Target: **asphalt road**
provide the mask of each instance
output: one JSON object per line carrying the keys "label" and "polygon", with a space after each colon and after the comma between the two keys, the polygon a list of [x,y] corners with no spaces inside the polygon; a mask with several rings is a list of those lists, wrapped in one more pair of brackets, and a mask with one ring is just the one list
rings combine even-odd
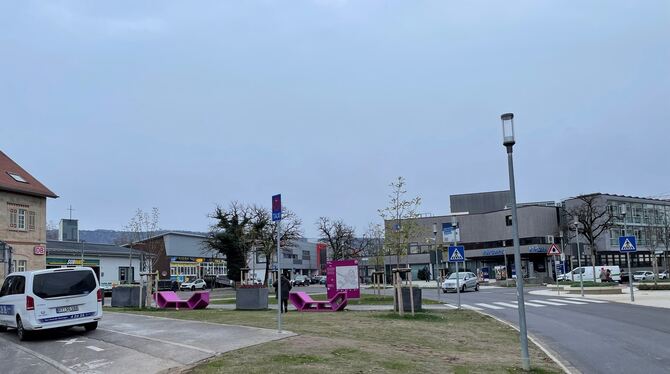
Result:
{"label": "asphalt road", "polygon": [[[545,346],[557,353],[568,366],[585,373],[670,373],[670,310],[662,308],[639,306],[585,298],[575,295],[568,298],[536,295],[529,294],[527,289],[525,293],[527,328],[529,332]],[[461,293],[461,302],[463,307],[487,313],[518,326],[518,313],[515,288],[486,287],[477,292]],[[443,301],[454,308],[457,303],[457,295],[453,293],[437,295],[437,290],[425,289],[422,297]]]}
{"label": "asphalt road", "polygon": [[273,330],[229,325],[225,325],[133,315],[120,313],[105,313],[98,329],[89,333],[77,327],[66,330],[41,332],[28,342],[19,342],[13,329],[0,334],[0,372],[4,374],[43,373],[154,373],[167,369],[189,365],[224,352],[287,337],[294,334],[288,333],[279,334]]}

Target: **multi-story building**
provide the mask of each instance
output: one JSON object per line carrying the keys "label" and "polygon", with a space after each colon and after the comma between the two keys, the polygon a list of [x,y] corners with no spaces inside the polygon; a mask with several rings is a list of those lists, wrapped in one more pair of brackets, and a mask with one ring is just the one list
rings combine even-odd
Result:
{"label": "multi-story building", "polygon": [[[603,223],[606,227],[593,243],[593,248],[586,247],[582,254],[582,265],[592,265],[591,250],[595,250],[596,260],[596,265],[617,265],[627,268],[626,255],[619,251],[619,236],[624,236],[624,228],[628,234],[636,236],[637,242],[637,252],[630,254],[631,267],[641,269],[650,269],[655,255],[660,268],[667,268],[670,245],[670,201],[666,200],[601,193],[593,194],[583,195],[568,199],[563,202],[566,214],[566,229],[571,230],[574,237],[574,214],[580,211],[587,203],[592,205],[592,216],[599,216],[592,226],[597,229]],[[580,243],[585,243],[584,225],[580,225]],[[622,206],[626,206],[625,223],[622,211]],[[573,238],[571,243],[577,243]],[[576,256],[576,252],[571,253]]]}
{"label": "multi-story building", "polygon": [[10,271],[22,271],[46,268],[46,218],[47,198],[57,198],[58,196],[40,182],[0,150],[0,258],[2,262],[0,270],[0,280],[4,278]]}
{"label": "multi-story building", "polygon": [[[486,273],[492,278],[498,273],[503,276],[514,274],[514,251],[512,239],[512,224],[511,211],[508,205],[509,197],[508,191],[477,193],[450,196],[452,213],[448,215],[421,217],[415,220],[417,227],[416,234],[408,241],[407,256],[386,256],[384,261],[388,272],[398,261],[401,266],[407,264],[412,268],[413,278],[417,279],[418,271],[425,268],[434,273],[436,262],[441,271],[455,271],[455,265],[446,263],[446,248],[455,242],[465,248],[465,268],[469,271]],[[523,272],[525,277],[541,280],[550,276],[551,259],[546,255],[550,245],[558,241],[560,216],[558,207],[552,202],[518,204],[518,214],[520,246]],[[397,222],[388,220],[385,224],[388,232]],[[438,250],[436,259],[436,245]]]}

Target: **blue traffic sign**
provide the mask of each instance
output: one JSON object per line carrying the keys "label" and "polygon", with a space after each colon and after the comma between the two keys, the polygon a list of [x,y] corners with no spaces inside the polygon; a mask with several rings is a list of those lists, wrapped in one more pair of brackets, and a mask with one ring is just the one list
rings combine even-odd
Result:
{"label": "blue traffic sign", "polygon": [[620,252],[626,253],[627,252],[636,252],[637,245],[636,244],[636,237],[634,236],[620,236],[619,238],[619,242]]}
{"label": "blue traffic sign", "polygon": [[449,246],[448,249],[448,262],[465,262],[464,250],[464,246]]}
{"label": "blue traffic sign", "polygon": [[275,221],[280,221],[282,218],[281,193],[276,195],[272,196],[272,220]]}

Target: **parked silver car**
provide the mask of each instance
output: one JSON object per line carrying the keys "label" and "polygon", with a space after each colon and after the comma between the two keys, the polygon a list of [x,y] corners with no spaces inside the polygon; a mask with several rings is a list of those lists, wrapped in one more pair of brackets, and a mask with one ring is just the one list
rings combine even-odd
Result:
{"label": "parked silver car", "polygon": [[474,273],[470,272],[460,272],[458,273],[453,273],[443,282],[442,287],[443,292],[446,293],[450,291],[456,292],[457,288],[457,276],[461,292],[465,292],[466,290],[470,290],[479,291],[479,281],[477,277]]}
{"label": "parked silver car", "polygon": [[635,271],[633,275],[634,281],[638,281],[653,280],[654,278],[654,273],[650,271]]}

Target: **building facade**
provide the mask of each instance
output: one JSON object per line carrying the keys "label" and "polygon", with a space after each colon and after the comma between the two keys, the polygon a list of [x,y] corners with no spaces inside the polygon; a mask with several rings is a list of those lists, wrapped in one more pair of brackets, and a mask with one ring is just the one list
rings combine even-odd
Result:
{"label": "building facade", "polygon": [[2,152],[0,151],[0,266],[0,280],[10,272],[42,269],[46,268],[46,218],[47,198],[58,198],[55,194]]}
{"label": "building facade", "polygon": [[108,244],[98,244],[83,242],[63,241],[47,240],[46,268],[56,268],[82,266],[91,267],[98,277],[101,284],[116,285],[137,282],[140,278],[140,272],[148,270],[151,259],[147,253],[139,250]]}
{"label": "building facade", "polygon": [[[283,272],[289,274],[291,278],[296,275],[315,275],[319,273],[320,261],[317,255],[317,247],[320,244],[306,239],[300,239],[295,241],[294,246],[290,248],[286,248],[282,249],[282,260],[281,265]],[[263,281],[265,277],[267,259],[263,253],[252,251],[252,255],[249,256],[248,263],[248,267],[250,270],[250,277]],[[273,272],[277,267],[276,258],[273,258],[269,268]]]}
{"label": "building facade", "polygon": [[168,232],[141,241],[126,245],[133,248],[142,250],[156,255],[156,268],[159,272],[160,279],[168,279],[181,282],[202,278],[214,277],[218,275],[227,273],[225,259],[219,254],[211,251],[206,244],[207,236],[188,233]]}
{"label": "building facade", "polygon": [[[596,265],[619,265],[623,268],[627,267],[626,255],[619,251],[619,236],[634,235],[637,241],[637,252],[630,254],[631,267],[642,270],[650,270],[655,259],[661,269],[668,269],[668,259],[670,255],[670,201],[666,200],[601,193],[596,193],[568,199],[563,202],[566,214],[566,223],[565,230],[571,230],[574,238],[574,225],[575,217],[569,213],[577,213],[588,201],[593,207],[594,214],[604,213],[594,226],[602,223],[607,220],[611,221],[608,226],[595,240],[592,248],[582,246],[582,265],[592,265],[591,250],[595,251]],[[580,225],[580,243],[585,244],[587,240],[583,232],[585,225]],[[572,251],[573,265],[576,260],[577,251]],[[577,241],[571,238],[571,243],[575,246]],[[625,205],[626,215],[621,214]]]}
{"label": "building facade", "polygon": [[[459,195],[451,195],[451,205],[460,211],[446,215],[415,218],[418,228],[414,237],[410,238],[407,249],[408,256],[386,256],[384,262],[388,273],[392,267],[408,265],[412,268],[413,279],[417,279],[419,270],[426,268],[432,274],[445,274],[456,270],[455,265],[446,261],[447,247],[455,243],[465,247],[465,269],[490,278],[502,278],[515,275],[511,211],[507,205],[508,195],[506,191],[491,192]],[[550,276],[551,259],[547,254],[549,247],[559,240],[560,209],[552,202],[518,204],[517,210],[523,277],[544,280]],[[396,221],[386,221],[387,231],[392,230]]]}

